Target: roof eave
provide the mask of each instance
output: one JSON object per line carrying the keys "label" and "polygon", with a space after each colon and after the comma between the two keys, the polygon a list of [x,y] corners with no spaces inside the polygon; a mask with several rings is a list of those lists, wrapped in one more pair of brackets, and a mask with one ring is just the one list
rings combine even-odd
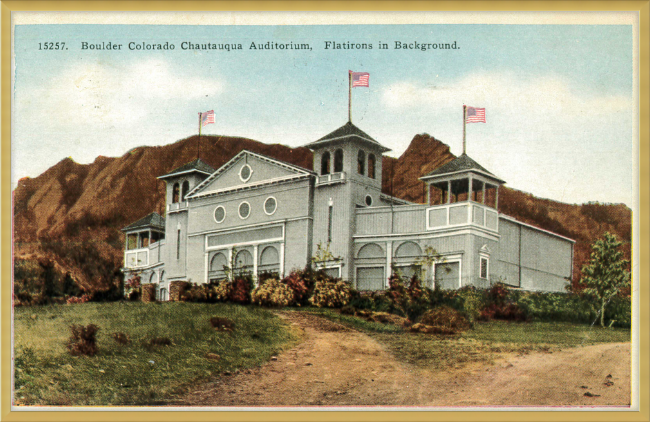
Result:
{"label": "roof eave", "polygon": [[419,180],[426,181],[434,179],[443,179],[447,177],[464,173],[475,173],[482,176],[493,180],[501,184],[505,184],[506,182],[490,173],[476,169],[467,169],[465,170],[461,170],[432,175],[426,175],[419,178]]}
{"label": "roof eave", "polygon": [[391,149],[384,146],[374,140],[368,139],[355,134],[351,134],[329,139],[323,139],[315,141],[303,146],[313,151],[315,147],[319,147],[325,145],[329,143],[343,143],[352,139],[359,140],[363,142],[369,143],[374,146],[381,150],[382,153],[392,151]]}
{"label": "roof eave", "polygon": [[196,169],[191,169],[185,171],[174,173],[169,173],[165,175],[157,177],[157,179],[163,180],[164,179],[190,173],[198,173],[203,174],[209,176],[212,174],[210,173]]}

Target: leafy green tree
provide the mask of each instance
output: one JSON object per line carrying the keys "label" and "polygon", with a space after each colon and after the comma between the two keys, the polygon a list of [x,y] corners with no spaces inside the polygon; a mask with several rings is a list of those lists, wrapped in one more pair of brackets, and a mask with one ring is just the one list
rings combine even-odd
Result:
{"label": "leafy green tree", "polygon": [[600,308],[600,323],[604,328],[604,314],[607,303],[624,288],[630,286],[630,272],[626,269],[629,264],[628,260],[623,259],[623,252],[619,249],[623,242],[619,241],[615,235],[606,232],[602,238],[595,241],[592,245],[592,251],[590,261],[582,268],[582,281],[586,286],[584,293],[595,296],[599,302]]}

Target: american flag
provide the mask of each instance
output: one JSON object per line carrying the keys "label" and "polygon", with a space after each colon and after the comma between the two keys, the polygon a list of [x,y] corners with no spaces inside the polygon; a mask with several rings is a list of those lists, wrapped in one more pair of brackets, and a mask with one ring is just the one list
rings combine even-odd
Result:
{"label": "american flag", "polygon": [[467,106],[466,113],[466,123],[474,123],[481,122],[486,123],[485,116],[485,108],[478,108]]}
{"label": "american flag", "polygon": [[201,113],[201,118],[202,126],[206,126],[208,124],[214,124],[215,122],[215,117],[214,110],[211,110],[204,113]]}
{"label": "american flag", "polygon": [[350,75],[351,75],[352,87],[369,87],[369,73],[365,72],[355,72],[349,71]]}

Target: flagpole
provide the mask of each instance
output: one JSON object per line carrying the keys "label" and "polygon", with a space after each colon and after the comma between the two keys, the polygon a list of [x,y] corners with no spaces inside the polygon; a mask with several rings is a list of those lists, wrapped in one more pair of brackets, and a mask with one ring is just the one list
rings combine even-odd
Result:
{"label": "flagpole", "polygon": [[201,158],[200,157],[200,147],[201,129],[202,128],[201,121],[202,114],[200,111],[199,114],[199,135],[197,143],[197,159]]}
{"label": "flagpole", "polygon": [[467,153],[466,152],[466,118],[467,112],[466,105],[463,105],[463,154]]}
{"label": "flagpole", "polygon": [[351,91],[352,85],[351,76],[351,72],[349,71],[349,94],[348,113],[348,119],[350,123],[351,121]]}

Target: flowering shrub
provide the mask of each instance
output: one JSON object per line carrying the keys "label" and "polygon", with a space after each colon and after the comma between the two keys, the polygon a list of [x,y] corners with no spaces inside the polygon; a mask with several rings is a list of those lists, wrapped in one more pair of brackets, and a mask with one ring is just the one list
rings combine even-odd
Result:
{"label": "flowering shrub", "polygon": [[349,284],[341,280],[334,280],[330,281],[326,280],[316,281],[313,294],[309,299],[310,303],[318,307],[339,308],[348,304],[351,296],[351,290]]}
{"label": "flowering shrub", "polygon": [[207,302],[209,298],[208,286],[203,284],[195,284],[193,283],[185,289],[184,289],[181,295],[181,300],[188,302]]}
{"label": "flowering shrub", "polygon": [[308,304],[308,301],[314,290],[314,287],[317,281],[325,281],[330,279],[321,271],[315,271],[310,267],[308,267],[303,270],[292,270],[290,274],[281,281],[294,291],[295,301],[299,306]]}
{"label": "flowering shrub", "polygon": [[296,296],[293,290],[287,285],[276,279],[267,279],[263,284],[253,290],[251,295],[252,303],[264,306],[276,306],[278,307],[289,306],[293,304]]}
{"label": "flowering shrub", "polygon": [[[418,276],[414,275],[407,281],[397,273],[393,273],[389,279],[389,288],[387,295],[391,302],[392,312],[402,316],[406,316],[413,321],[417,319],[424,312],[429,308],[430,299],[428,289],[423,287]],[[408,286],[405,285],[405,280],[408,284]]]}
{"label": "flowering shrub", "polygon": [[66,303],[68,304],[72,304],[85,303],[90,301],[92,297],[92,295],[88,294],[83,294],[81,297],[73,296],[67,298]]}
{"label": "flowering shrub", "polygon": [[501,283],[495,283],[487,292],[487,305],[481,311],[479,319],[484,320],[496,319],[516,321],[526,321],[529,319],[527,315],[509,294],[509,291],[505,285]]}
{"label": "flowering shrub", "polygon": [[278,279],[279,277],[278,273],[277,272],[267,271],[263,271],[258,274],[258,280],[257,278],[258,285],[262,285],[267,281],[265,280],[274,279]]}
{"label": "flowering shrub", "polygon": [[230,295],[230,300],[236,303],[245,304],[250,303],[251,296],[251,292],[254,286],[251,275],[239,275],[232,283]]}
{"label": "flowering shrub", "polygon": [[224,302],[228,301],[231,295],[232,287],[232,283],[226,281],[222,281],[221,283],[213,287],[212,288],[212,294],[217,302]]}
{"label": "flowering shrub", "polygon": [[126,281],[124,283],[124,297],[131,300],[136,300],[139,298],[141,283],[141,279],[140,275],[136,274]]}

